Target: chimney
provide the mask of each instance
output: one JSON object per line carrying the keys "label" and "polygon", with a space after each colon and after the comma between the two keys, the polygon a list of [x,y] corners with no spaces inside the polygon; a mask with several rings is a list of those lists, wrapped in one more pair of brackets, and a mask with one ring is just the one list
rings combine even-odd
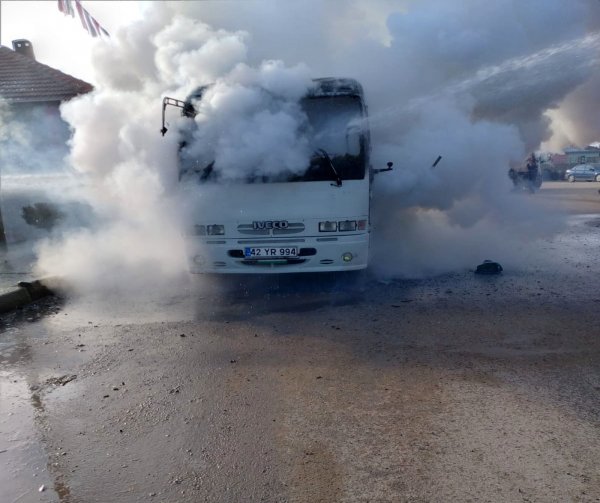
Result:
{"label": "chimney", "polygon": [[30,41],[25,39],[18,39],[12,41],[13,50],[18,53],[31,58],[35,60],[35,57],[33,47]]}

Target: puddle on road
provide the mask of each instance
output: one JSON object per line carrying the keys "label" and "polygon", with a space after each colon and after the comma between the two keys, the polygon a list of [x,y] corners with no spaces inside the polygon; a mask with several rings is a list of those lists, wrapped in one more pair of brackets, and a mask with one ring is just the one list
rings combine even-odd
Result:
{"label": "puddle on road", "polygon": [[[47,468],[47,458],[39,438],[35,423],[35,409],[29,388],[24,379],[12,372],[1,370],[0,375],[0,463],[3,468],[0,472],[0,502],[13,503],[33,501],[50,502],[58,501],[57,496],[52,489],[54,482]],[[47,489],[40,494],[39,489],[43,485]],[[0,348],[0,356],[5,352]]]}
{"label": "puddle on road", "polygon": [[600,218],[592,218],[584,222],[591,227],[600,228]]}
{"label": "puddle on road", "polygon": [[[68,501],[69,497],[68,487],[64,486],[49,470],[49,460],[43,444],[43,425],[39,420],[45,412],[38,385],[33,386],[21,369],[32,361],[32,348],[20,339],[18,331],[9,324],[0,334],[0,467],[0,502],[7,503]],[[28,337],[40,338],[45,336],[45,331],[40,325],[31,323],[28,328]],[[43,485],[44,491],[39,490]]]}

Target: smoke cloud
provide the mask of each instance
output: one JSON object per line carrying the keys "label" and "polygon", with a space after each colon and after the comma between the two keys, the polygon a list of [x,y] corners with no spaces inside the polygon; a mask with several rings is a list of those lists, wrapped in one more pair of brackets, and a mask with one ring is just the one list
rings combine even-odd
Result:
{"label": "smoke cloud", "polygon": [[281,61],[265,61],[257,69],[241,64],[205,91],[201,101],[197,103],[196,129],[191,139],[189,148],[184,149],[184,158],[190,162],[202,159],[201,166],[205,166],[214,161],[214,165],[218,170],[222,181],[244,178],[250,175],[265,176],[275,175],[284,171],[299,174],[306,169],[310,151],[308,139],[299,132],[306,118],[298,102],[307,92],[311,83],[309,71],[303,64],[292,68],[285,68]]}
{"label": "smoke cloud", "polygon": [[8,103],[0,100],[0,159],[2,190],[1,202],[5,236],[12,246],[8,249],[11,261],[23,266],[35,258],[27,250],[28,242],[59,234],[66,228],[75,228],[89,225],[91,221],[89,207],[80,198],[81,183],[65,161],[68,150],[67,142],[69,135],[68,125],[61,119],[56,107],[22,105],[16,110],[10,107]]}
{"label": "smoke cloud", "polygon": [[[559,145],[600,139],[598,119],[588,101],[597,97],[599,28],[598,3],[591,0],[500,0],[495,2],[431,0],[415,1],[335,2],[325,1],[184,2],[150,3],[146,17],[96,47],[93,61],[97,72],[95,92],[64,105],[61,112],[73,131],[69,164],[89,182],[83,198],[97,217],[93,228],[41,246],[39,268],[42,272],[85,278],[85,284],[114,284],[106,278],[129,277],[134,285],[150,270],[156,281],[177,276],[186,270],[185,253],[179,245],[186,224],[177,195],[177,130],[185,119],[170,115],[171,132],[161,139],[158,134],[159,104],[164,95],[183,98],[200,86],[213,83],[199,103],[194,140],[189,147],[190,158],[218,164],[226,179],[244,176],[247,165],[267,176],[281,170],[297,172],[305,166],[311,150],[300,132],[304,118],[297,101],[310,85],[310,77],[337,76],[357,78],[365,87],[372,131],[374,167],[383,167],[388,159],[395,163],[395,171],[378,175],[374,188],[373,261],[378,275],[411,277],[436,274],[468,267],[487,257],[513,263],[525,256],[530,242],[558,231],[562,219],[537,208],[532,199],[511,193],[507,169],[548,140]],[[444,157],[438,167],[429,167],[438,154]]]}

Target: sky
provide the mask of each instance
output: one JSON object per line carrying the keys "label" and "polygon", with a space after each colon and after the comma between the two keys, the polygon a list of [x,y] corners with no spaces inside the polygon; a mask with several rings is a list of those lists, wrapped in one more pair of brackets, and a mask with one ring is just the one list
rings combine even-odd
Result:
{"label": "sky", "polygon": [[[280,10],[288,10],[299,19],[291,33],[269,4],[248,0],[239,2],[170,2],[171,8],[184,12],[195,9],[206,22],[225,29],[247,29],[253,31],[250,52],[261,46],[277,48],[268,58],[283,59],[288,65],[301,62],[293,51],[280,50],[284,44],[273,45],[273,39],[283,39],[289,35],[306,48],[301,57],[308,56],[306,63],[317,71],[322,71],[310,55],[319,54],[318,45],[327,43],[320,31],[332,31],[340,50],[356,50],[351,45],[357,37],[393,46],[394,16],[388,18],[389,12],[412,7],[417,14],[410,24],[399,26],[407,36],[403,42],[406,48],[416,55],[405,62],[417,72],[399,75],[401,88],[414,77],[426,78],[437,65],[447,66],[445,60],[456,57],[456,51],[469,53],[459,46],[470,41],[469,37],[478,37],[475,20],[487,10],[498,18],[496,34],[488,17],[482,23],[496,49],[476,43],[468,45],[483,54],[490,50],[492,57],[503,46],[509,56],[514,43],[521,43],[518,23],[529,25],[529,39],[526,44],[540,38],[543,32],[552,37],[563,31],[569,32],[576,9],[556,0],[545,2],[531,0],[521,3],[523,12],[514,14],[522,17],[539,3],[545,7],[537,22],[523,18],[516,21],[502,18],[504,11],[491,5],[478,4],[481,12],[462,18],[460,12],[469,10],[461,2],[424,0],[330,1],[324,0],[318,5],[319,25],[306,37],[303,16],[314,16],[314,12],[293,2],[286,2]],[[56,0],[32,1],[0,0],[0,44],[12,48],[12,40],[23,38],[31,41],[38,61],[96,85],[98,80],[92,65],[92,48],[98,42],[83,29],[78,16],[66,16],[60,12]],[[585,104],[595,100],[595,82],[590,82],[587,89],[582,89],[570,98],[569,113],[550,109],[545,113],[552,122],[553,138],[541,145],[543,150],[557,151],[574,142],[583,130],[598,127],[596,122],[591,123]],[[120,28],[132,25],[161,2],[82,0],[81,4],[114,37]],[[442,46],[428,56],[439,60],[421,69],[419,59],[432,42],[451,32],[453,51]],[[332,59],[323,58],[327,66],[346,59],[341,52]],[[259,18],[272,15],[276,17],[264,28]],[[598,24],[597,16],[592,18],[588,15],[590,27]],[[222,14],[227,8],[232,12],[242,11],[243,15]],[[577,0],[578,5],[587,2],[593,6],[592,0]],[[397,52],[402,57],[402,47],[396,42]],[[354,68],[352,62],[349,67],[339,69],[346,72]],[[260,11],[260,16],[253,20],[253,11]],[[502,37],[503,25],[509,37]],[[434,22],[420,24],[430,17]],[[368,74],[379,73],[376,67]],[[474,69],[481,62],[473,61]],[[600,11],[596,6],[589,12]],[[432,28],[434,37],[427,35]],[[425,36],[418,35],[421,28]],[[541,27],[554,26],[551,30]],[[598,141],[590,137],[587,141]]]}
{"label": "sky", "polygon": [[[52,67],[78,78],[94,83],[94,76],[90,56],[92,47],[97,41],[82,27],[78,14],[74,18],[59,12],[57,0],[32,1],[0,0],[0,44],[12,49],[12,39],[27,39],[32,43],[37,60]],[[84,1],[80,4],[110,33],[115,33],[121,26],[128,25],[141,17],[145,7],[145,2],[131,1]]]}

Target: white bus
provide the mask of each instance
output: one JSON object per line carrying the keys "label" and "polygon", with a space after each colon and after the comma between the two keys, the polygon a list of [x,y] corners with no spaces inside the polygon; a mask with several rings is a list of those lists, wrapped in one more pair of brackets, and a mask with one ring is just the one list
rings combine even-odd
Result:
{"label": "white bus", "polygon": [[[375,173],[391,170],[391,162],[386,169],[370,169],[370,136],[362,87],[356,80],[325,78],[314,80],[314,85],[301,103],[310,123],[314,153],[304,174],[266,179],[250,179],[234,183],[215,183],[219,168],[212,163],[200,170],[194,169],[195,176],[188,176],[192,169],[180,154],[180,182],[184,191],[201,193],[201,211],[194,215],[186,238],[191,273],[285,273],[347,271],[366,269],[369,257],[370,209],[371,184]],[[164,124],[164,111],[167,105],[183,107],[183,115],[194,117],[193,102],[202,98],[202,87],[184,102],[167,98],[163,100],[163,135],[166,131]]]}

